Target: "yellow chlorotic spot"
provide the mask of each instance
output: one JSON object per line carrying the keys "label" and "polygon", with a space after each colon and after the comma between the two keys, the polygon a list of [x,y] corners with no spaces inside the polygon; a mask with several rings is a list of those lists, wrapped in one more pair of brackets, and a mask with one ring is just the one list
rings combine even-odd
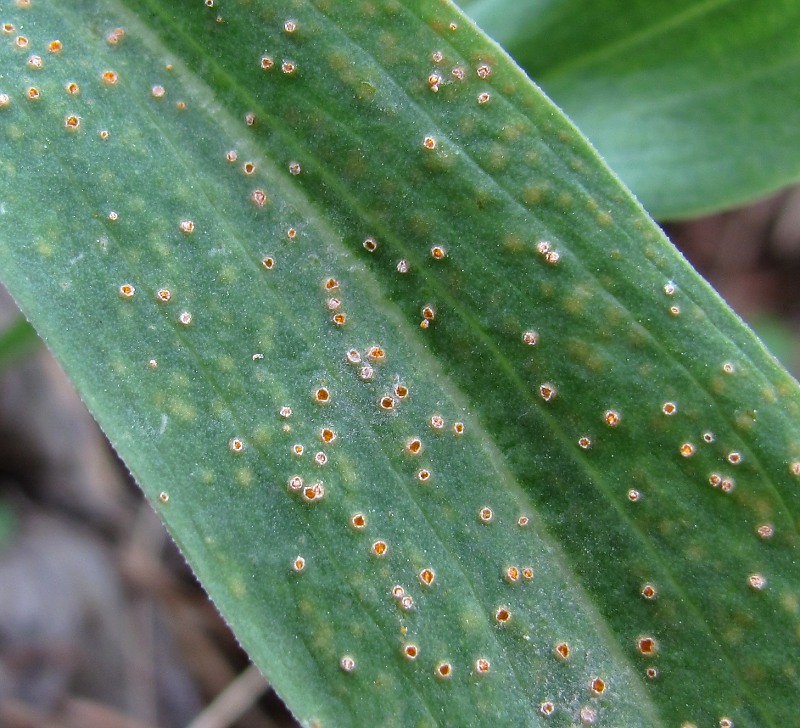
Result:
{"label": "yellow chlorotic spot", "polygon": [[434,571],[429,568],[424,568],[419,574],[419,579],[422,584],[426,586],[431,586],[434,582],[436,577]]}
{"label": "yellow chlorotic spot", "polygon": [[178,320],[181,324],[185,326],[189,326],[193,321],[193,317],[191,313],[186,310],[179,315]]}
{"label": "yellow chlorotic spot", "polygon": [[352,516],[351,521],[352,526],[357,529],[362,529],[366,527],[367,523],[366,517],[361,513],[357,513]]}
{"label": "yellow chlorotic spot", "polygon": [[423,147],[428,150],[434,150],[437,145],[436,139],[430,136],[426,136],[423,140]]}
{"label": "yellow chlorotic spot", "polygon": [[403,655],[406,659],[411,660],[415,660],[419,654],[419,650],[416,644],[406,644],[403,648]]}
{"label": "yellow chlorotic spot", "polygon": [[553,384],[549,383],[545,383],[539,386],[539,391],[541,398],[545,401],[550,401],[556,397],[557,393],[557,388]]}
{"label": "yellow chlorotic spot", "polygon": [[554,649],[554,651],[557,657],[566,661],[570,656],[571,651],[569,646],[567,642],[558,643]]}
{"label": "yellow chlorotic spot", "polygon": [[621,420],[621,415],[617,411],[613,410],[607,410],[604,415],[604,421],[607,426],[611,427],[615,427],[619,425]]}
{"label": "yellow chlorotic spot", "polygon": [[324,387],[319,387],[314,393],[314,400],[318,403],[323,404],[327,404],[331,401],[331,396],[329,390]]}
{"label": "yellow chlorotic spot", "polygon": [[130,284],[124,284],[119,287],[119,295],[123,298],[128,299],[132,298],[135,294],[136,290],[134,286]]}
{"label": "yellow chlorotic spot", "polygon": [[488,523],[492,521],[494,517],[494,513],[490,507],[484,507],[479,510],[478,516],[480,520],[485,523]]}
{"label": "yellow chlorotic spot", "polygon": [[238,454],[244,451],[245,446],[242,440],[238,438],[232,438],[229,443],[229,448],[233,453]]}
{"label": "yellow chlorotic spot", "polygon": [[340,666],[343,671],[349,673],[354,671],[356,666],[355,660],[349,656],[343,656],[340,661]]}
{"label": "yellow chlorotic spot", "polygon": [[664,414],[669,416],[675,414],[677,411],[677,405],[673,402],[669,401],[662,404],[662,411]]}
{"label": "yellow chlorotic spot", "polygon": [[125,35],[125,30],[122,28],[116,28],[108,33],[106,37],[106,42],[110,45],[117,45],[122,39]]}
{"label": "yellow chlorotic spot", "polygon": [[165,504],[169,501],[170,497],[168,493],[166,492],[162,492],[159,494],[159,498],[160,502]]}
{"label": "yellow chlorotic spot", "polygon": [[445,679],[450,678],[452,674],[452,667],[450,663],[446,662],[442,662],[437,665],[435,673],[439,677]]}
{"label": "yellow chlorotic spot", "polygon": [[504,624],[508,622],[511,618],[511,614],[508,608],[504,607],[499,607],[495,613],[495,620],[500,624]]}
{"label": "yellow chlorotic spot", "polygon": [[378,540],[373,543],[371,547],[371,551],[375,556],[382,557],[386,554],[388,550],[388,546],[386,542],[381,540]]}
{"label": "yellow chlorotic spot", "polygon": [[371,238],[366,238],[363,242],[364,249],[371,253],[377,249],[378,245],[374,239],[370,237]]}
{"label": "yellow chlorotic spot", "polygon": [[292,567],[295,572],[301,572],[305,569],[306,565],[306,560],[302,556],[298,556],[293,560]]}
{"label": "yellow chlorotic spot", "polygon": [[601,678],[597,677],[591,681],[590,686],[592,692],[597,695],[601,695],[605,692],[606,686],[605,682]]}
{"label": "yellow chlorotic spot", "polygon": [[169,289],[162,288],[158,290],[156,294],[156,298],[161,302],[165,303],[170,301],[172,293]]}
{"label": "yellow chlorotic spot", "polygon": [[680,454],[684,457],[689,457],[693,456],[696,450],[695,446],[690,443],[683,443],[680,448]]}
{"label": "yellow chlorotic spot", "polygon": [[489,660],[485,658],[480,658],[476,660],[475,667],[476,673],[481,674],[486,674],[490,672],[491,666]]}

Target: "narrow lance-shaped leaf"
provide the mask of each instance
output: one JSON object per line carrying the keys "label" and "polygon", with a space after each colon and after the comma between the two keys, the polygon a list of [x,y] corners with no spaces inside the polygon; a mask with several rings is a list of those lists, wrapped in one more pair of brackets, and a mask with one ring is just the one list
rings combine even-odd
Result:
{"label": "narrow lance-shaped leaf", "polygon": [[0,256],[4,280],[62,362],[250,654],[303,722],[324,725],[727,725],[797,725],[797,515],[800,457],[797,386],[672,248],[580,136],[506,57],[448,3],[215,2],[40,2],[5,7],[0,45],[3,144]]}
{"label": "narrow lance-shaped leaf", "polygon": [[661,3],[650,0],[533,0],[469,0],[462,4],[485,30],[500,42],[576,123],[652,214],[662,218],[688,217],[741,204],[800,180],[800,150],[794,140],[800,117],[800,5],[792,0],[756,3],[745,0],[675,0]]}

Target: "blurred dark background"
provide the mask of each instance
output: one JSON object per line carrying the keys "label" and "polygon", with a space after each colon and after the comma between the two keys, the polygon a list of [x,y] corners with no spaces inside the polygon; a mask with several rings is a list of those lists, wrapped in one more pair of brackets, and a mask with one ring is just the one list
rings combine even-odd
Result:
{"label": "blurred dark background", "polygon": [[[34,344],[0,369],[0,728],[264,728],[295,725],[285,708],[247,659],[193,577],[179,553],[55,363],[41,345]],[[800,371],[800,186],[740,210],[664,227],[681,251],[767,343],[771,350],[796,377]],[[0,291],[0,333],[12,325],[19,315],[5,291]]]}

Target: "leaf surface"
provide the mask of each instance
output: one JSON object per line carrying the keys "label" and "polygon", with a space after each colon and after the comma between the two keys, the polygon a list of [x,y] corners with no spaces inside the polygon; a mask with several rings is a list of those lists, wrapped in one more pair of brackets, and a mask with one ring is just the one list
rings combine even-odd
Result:
{"label": "leaf surface", "polygon": [[5,156],[0,199],[0,269],[10,289],[60,359],[242,642],[299,718],[310,725],[711,725],[729,717],[739,726],[797,725],[797,525],[800,448],[798,387],[678,254],[567,121],[494,46],[448,3],[102,2],[40,3],[4,9],[0,83],[9,100],[0,111]]}
{"label": "leaf surface", "polygon": [[793,138],[800,119],[800,5],[792,0],[779,0],[764,4],[738,0],[679,0],[667,3],[644,0],[537,0],[523,3],[512,0],[469,0],[462,4],[483,29],[499,41],[575,122],[645,206],[656,218],[669,219],[691,217],[751,201],[800,180],[800,151]]}

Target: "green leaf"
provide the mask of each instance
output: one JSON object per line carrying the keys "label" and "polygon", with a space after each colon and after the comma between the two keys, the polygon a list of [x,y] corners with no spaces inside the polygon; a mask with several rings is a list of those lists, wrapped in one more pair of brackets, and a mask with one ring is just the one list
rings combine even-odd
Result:
{"label": "green leaf", "polygon": [[800,398],[796,384],[683,260],[581,137],[496,46],[447,3],[219,2],[40,2],[3,11],[14,28],[0,38],[3,161],[0,270],[20,304],[58,356],[248,651],[301,721],[326,725],[715,725],[728,718],[740,726],[796,725],[798,606],[796,594]]}
{"label": "green leaf", "polygon": [[745,0],[678,0],[668,3],[645,0],[541,0],[523,3],[516,0],[469,0],[462,4],[487,32],[499,41],[575,122],[650,212],[661,219],[688,217],[735,206],[800,180],[800,149],[795,142],[795,130],[800,122],[800,6],[795,0],[755,3]]}
{"label": "green leaf", "polygon": [[15,321],[0,331],[0,371],[29,353],[39,341],[34,328],[20,315]]}

